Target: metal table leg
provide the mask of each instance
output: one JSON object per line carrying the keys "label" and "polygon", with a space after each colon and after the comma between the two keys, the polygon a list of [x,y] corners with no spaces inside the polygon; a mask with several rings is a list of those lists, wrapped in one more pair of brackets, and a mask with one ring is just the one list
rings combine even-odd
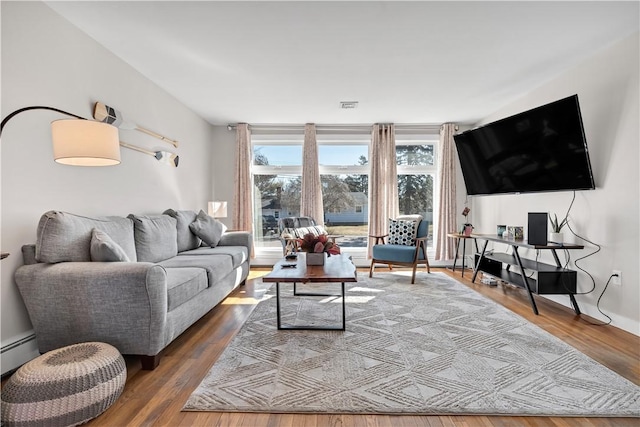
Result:
{"label": "metal table leg", "polygon": [[277,329],[282,330],[346,330],[346,303],[345,282],[341,282],[341,290],[340,294],[317,293],[297,292],[296,286],[296,282],[293,283],[294,296],[333,296],[341,298],[342,323],[341,326],[331,327],[326,327],[310,325],[282,325],[281,319],[280,296],[280,283],[276,281],[276,300],[277,322]]}

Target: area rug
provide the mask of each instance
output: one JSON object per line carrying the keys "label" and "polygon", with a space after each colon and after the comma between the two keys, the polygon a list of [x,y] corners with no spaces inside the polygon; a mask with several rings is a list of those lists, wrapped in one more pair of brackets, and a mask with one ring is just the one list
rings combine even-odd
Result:
{"label": "area rug", "polygon": [[[268,290],[241,330],[185,404],[183,410],[190,411],[383,414],[489,414],[569,416],[640,416],[640,388],[531,323],[442,273],[419,273],[414,286],[403,273],[376,273],[375,278],[359,277],[357,283],[347,285],[346,331],[277,331],[276,324],[275,286]],[[282,321],[289,324],[336,325],[342,320],[339,297],[293,297],[289,286],[282,286]]]}

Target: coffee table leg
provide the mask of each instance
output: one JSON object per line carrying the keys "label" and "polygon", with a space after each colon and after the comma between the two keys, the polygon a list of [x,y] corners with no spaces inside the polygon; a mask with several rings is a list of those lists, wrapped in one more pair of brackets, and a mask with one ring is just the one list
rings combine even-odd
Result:
{"label": "coffee table leg", "polygon": [[[341,294],[339,295],[335,293],[331,294],[317,293],[295,293],[296,296],[324,296],[341,297],[342,301],[342,326],[323,327],[311,326],[282,325],[281,319],[280,294],[280,282],[276,282],[276,304],[277,326],[277,330],[339,330],[346,331],[346,287],[345,282],[341,282]],[[294,293],[296,285],[294,281]]]}
{"label": "coffee table leg", "polygon": [[345,331],[346,329],[346,305],[345,286],[345,282],[341,282],[342,303],[342,330]]}
{"label": "coffee table leg", "polygon": [[281,324],[280,303],[280,293],[279,282],[276,282],[276,298],[277,318],[277,329],[280,330],[281,328]]}

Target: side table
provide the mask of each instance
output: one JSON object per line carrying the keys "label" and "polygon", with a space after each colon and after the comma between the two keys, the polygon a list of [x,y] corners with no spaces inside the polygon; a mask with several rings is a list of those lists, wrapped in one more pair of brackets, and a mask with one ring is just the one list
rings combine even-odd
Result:
{"label": "side table", "polygon": [[456,249],[454,259],[454,263],[452,269],[455,272],[456,265],[458,257],[460,243],[462,242],[463,247],[462,256],[462,277],[464,277],[465,264],[466,244],[466,239],[473,239],[475,244],[476,252],[480,252],[478,246],[476,239],[472,235],[468,236],[460,233],[448,233],[447,236],[451,238],[456,239]]}

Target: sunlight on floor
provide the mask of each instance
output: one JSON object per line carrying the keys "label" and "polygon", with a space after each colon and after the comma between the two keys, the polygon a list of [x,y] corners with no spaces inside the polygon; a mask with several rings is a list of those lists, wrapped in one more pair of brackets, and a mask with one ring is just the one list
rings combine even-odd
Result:
{"label": "sunlight on floor", "polygon": [[[233,296],[228,297],[219,304],[223,305],[256,305],[261,302],[269,299],[275,297],[272,295],[266,295],[267,289],[256,289],[254,291],[255,297],[239,296],[241,297]],[[246,294],[246,291],[239,291],[238,294]]]}
{"label": "sunlight on floor", "polygon": [[384,290],[380,289],[369,288],[361,287],[354,287],[350,289],[350,291],[359,292],[373,292],[377,293],[381,292],[385,292]]}
{"label": "sunlight on floor", "polygon": [[[346,303],[355,304],[361,304],[366,303],[376,298],[375,296],[362,296],[346,295]],[[332,297],[321,300],[318,303],[322,304],[327,303],[341,303],[342,301],[341,297],[337,296],[332,296]]]}

